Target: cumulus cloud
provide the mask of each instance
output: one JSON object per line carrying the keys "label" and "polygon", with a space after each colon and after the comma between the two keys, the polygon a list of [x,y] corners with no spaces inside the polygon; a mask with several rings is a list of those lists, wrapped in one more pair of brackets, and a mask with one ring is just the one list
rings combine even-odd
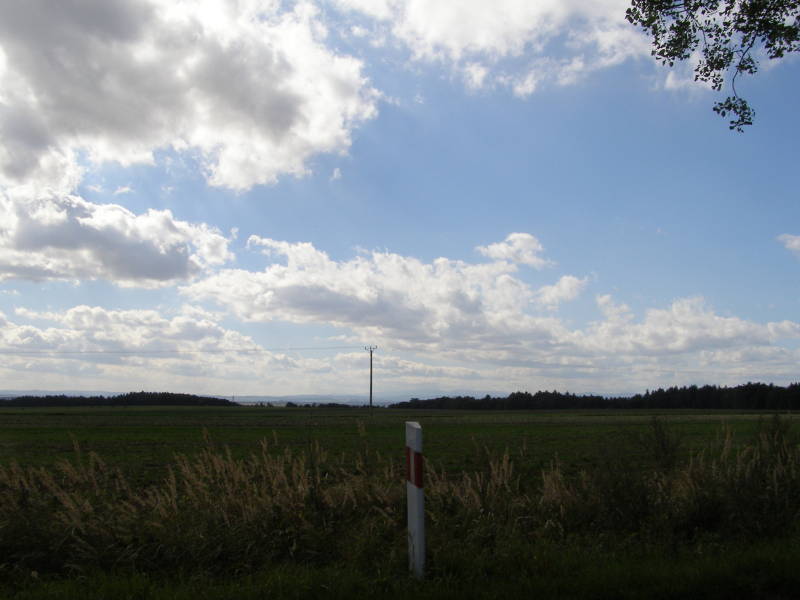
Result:
{"label": "cumulus cloud", "polygon": [[281,174],[304,175],[308,159],[317,153],[344,152],[350,146],[352,129],[376,114],[377,92],[369,85],[358,59],[334,52],[325,45],[327,33],[316,8],[310,2],[297,2],[288,9],[273,0],[212,0],[190,1],[158,0],[66,0],[54,3],[43,0],[7,3],[0,25],[0,185],[13,186],[25,184],[71,192],[82,174],[77,157],[80,152],[93,162],[115,161],[123,165],[153,162],[156,149],[192,150],[204,164],[209,183],[237,190],[274,181]]}
{"label": "cumulus cloud", "polygon": [[[415,379],[419,378],[428,379],[460,381],[479,378],[481,374],[479,370],[464,367],[435,365],[429,363],[411,360],[379,351],[374,356],[373,366],[379,376],[395,379]],[[363,370],[365,359],[364,353],[347,352],[339,354],[334,358],[333,365],[337,370],[344,369],[355,371]]]}
{"label": "cumulus cloud", "polygon": [[800,324],[789,321],[762,324],[716,314],[701,298],[678,299],[667,309],[650,308],[639,322],[630,308],[606,295],[597,296],[597,306],[603,318],[580,329],[570,329],[557,317],[536,315],[536,307],[554,311],[561,303],[575,299],[588,285],[588,279],[565,274],[554,284],[535,289],[518,277],[516,262],[539,264],[541,247],[532,235],[518,233],[482,249],[494,262],[472,264],[441,257],[427,264],[417,259],[387,252],[371,252],[346,261],[336,261],[309,243],[295,243],[252,236],[247,246],[259,250],[275,261],[260,272],[226,268],[181,289],[192,300],[212,300],[246,321],[286,321],[298,323],[327,323],[351,329],[357,333],[415,347],[463,349],[502,353],[520,346],[536,353],[562,352],[566,355],[646,354],[664,355],[743,346],[769,345],[781,339],[800,337]]}
{"label": "cumulus cloud", "polygon": [[572,300],[578,297],[585,288],[588,282],[588,278],[580,278],[570,275],[564,275],[554,285],[544,286],[536,291],[534,298],[537,303],[552,310],[556,308],[563,302]]}
{"label": "cumulus cloud", "polygon": [[371,2],[360,0],[335,0],[338,7],[390,25],[394,39],[408,48],[415,60],[444,62],[463,74],[467,86],[473,88],[496,84],[508,86],[519,96],[531,94],[540,81],[549,80],[560,85],[572,84],[588,72],[615,65],[629,58],[649,55],[648,41],[623,19],[628,2],[624,0],[602,0],[588,3],[577,0],[545,0],[534,2],[523,0],[432,2],[428,0],[402,0]]}
{"label": "cumulus cloud", "polygon": [[473,89],[479,89],[483,87],[485,79],[488,74],[488,69],[484,66],[478,63],[468,63],[464,68],[465,81],[468,88]]}
{"label": "cumulus cloud", "polygon": [[[608,295],[596,296],[598,319],[579,325],[560,318],[556,309],[586,290],[588,279],[563,274],[554,284],[537,287],[522,279],[520,266],[501,251],[491,262],[470,263],[441,257],[429,262],[389,252],[364,252],[349,260],[335,260],[309,243],[297,243],[252,236],[247,247],[264,255],[269,262],[261,272],[224,268],[183,286],[182,293],[194,303],[167,317],[154,310],[115,310],[81,305],[64,311],[40,311],[18,308],[12,317],[0,314],[0,351],[9,356],[0,369],[34,373],[69,373],[69,365],[81,364],[83,376],[101,381],[136,381],[136,376],[210,391],[227,381],[253,389],[269,384],[270,389],[309,393],[322,390],[360,389],[367,364],[364,351],[311,357],[270,350],[219,323],[227,314],[245,321],[321,324],[340,328],[335,340],[341,344],[378,343],[375,368],[385,388],[462,390],[477,386],[490,390],[545,389],[603,392],[640,391],[646,387],[709,382],[734,384],[749,380],[788,381],[796,377],[800,323],[788,320],[762,323],[719,314],[702,298],[678,298],[666,307],[652,307],[640,314]],[[65,217],[47,205],[36,218],[47,227],[58,227]],[[225,310],[216,313],[200,307],[199,301],[211,301]],[[50,350],[84,352],[78,356],[48,355]]]}
{"label": "cumulus cloud", "polygon": [[718,315],[700,298],[688,298],[676,300],[668,309],[649,309],[641,322],[636,322],[628,306],[615,304],[609,295],[598,297],[597,301],[606,318],[594,324],[576,340],[584,348],[599,352],[660,355],[676,353],[690,353],[705,350],[726,349],[734,347],[755,347],[772,344],[782,339],[800,337],[800,323],[786,321],[761,324],[734,317],[725,317]]}
{"label": "cumulus cloud", "polygon": [[551,261],[545,259],[540,256],[544,249],[540,242],[533,235],[526,233],[510,233],[503,242],[494,243],[487,246],[479,246],[475,249],[483,255],[496,260],[505,260],[530,266],[537,269],[541,269],[553,265]]}
{"label": "cumulus cloud", "polygon": [[279,261],[271,264],[262,272],[226,269],[183,288],[183,293],[194,299],[214,300],[244,320],[261,321],[283,320],[298,323],[330,323],[368,333],[391,337],[401,343],[432,343],[455,332],[464,339],[471,338],[477,344],[484,335],[495,335],[495,329],[511,315],[517,315],[531,300],[531,293],[525,284],[510,275],[517,269],[514,264],[504,261],[482,264],[469,264],[462,261],[439,258],[430,263],[388,252],[374,252],[346,261],[337,262],[309,243],[294,243],[253,236],[248,240],[248,245]]}
{"label": "cumulus cloud", "polygon": [[[270,257],[271,263],[260,273],[226,268],[181,289],[193,301],[213,301],[245,321],[331,324],[348,332],[347,339],[363,340],[413,353],[415,363],[464,369],[463,377],[474,377],[493,389],[520,387],[575,389],[577,381],[594,391],[617,391],[695,381],[736,382],[771,372],[771,379],[791,377],[798,352],[782,345],[787,340],[800,340],[800,323],[789,321],[760,323],[718,314],[701,298],[680,298],[665,308],[651,308],[638,317],[629,307],[607,295],[597,296],[598,320],[581,325],[572,325],[557,316],[559,305],[577,297],[587,288],[588,279],[563,274],[554,284],[536,288],[520,278],[518,263],[542,261],[534,236],[521,234],[483,248],[492,262],[474,264],[442,258],[426,263],[414,258],[386,252],[365,253],[350,260],[336,261],[312,245],[251,236],[248,245]],[[751,363],[742,362],[745,355],[756,357]],[[427,375],[435,379],[435,369]]]}
{"label": "cumulus cloud", "polygon": [[[219,325],[220,316],[193,305],[185,305],[167,317],[156,310],[118,310],[82,305],[59,311],[40,311],[18,308],[11,319],[0,312],[0,376],[12,376],[16,386],[43,389],[63,387],[65,380],[71,389],[78,387],[124,391],[143,389],[179,389],[204,394],[318,393],[325,388],[364,396],[364,375],[370,360],[364,352],[336,352],[318,356],[302,356],[290,348],[284,351],[265,348],[248,336]],[[433,381],[452,385],[481,376],[476,369],[414,361],[382,350],[375,355],[374,370],[382,389],[420,385]]]}
{"label": "cumulus cloud", "polygon": [[75,196],[47,196],[32,200],[15,199],[0,193],[0,280],[13,278],[37,280],[56,279],[68,280],[89,279],[106,279],[123,286],[155,287],[191,278],[210,266],[222,264],[232,258],[226,238],[217,230],[205,224],[193,224],[175,219],[170,211],[149,209],[146,213],[137,215],[117,204],[96,204]]}
{"label": "cumulus cloud", "polygon": [[2,331],[2,342],[5,347],[13,347],[19,350],[34,350],[64,352],[186,352],[259,349],[249,337],[220,327],[214,314],[196,307],[185,306],[175,315],[168,318],[153,310],[114,310],[96,306],[80,305],[64,311],[36,311],[23,308],[15,309],[16,316],[31,321],[44,321],[56,324],[43,329],[29,324]]}
{"label": "cumulus cloud", "polygon": [[13,320],[0,315],[0,352],[3,356],[0,372],[10,377],[12,373],[16,385],[43,388],[59,384],[59,375],[67,374],[70,389],[81,386],[122,391],[137,389],[174,389],[179,386],[186,390],[202,393],[228,393],[244,382],[256,384],[269,373],[297,372],[306,368],[300,361],[283,353],[264,350],[248,336],[220,326],[217,315],[193,306],[183,306],[174,314],[166,316],[154,310],[117,310],[81,305],[62,311],[35,311],[22,308],[17,309]]}
{"label": "cumulus cloud", "polygon": [[778,236],[778,240],[783,243],[784,247],[788,250],[792,252],[800,258],[800,236],[785,234]]}

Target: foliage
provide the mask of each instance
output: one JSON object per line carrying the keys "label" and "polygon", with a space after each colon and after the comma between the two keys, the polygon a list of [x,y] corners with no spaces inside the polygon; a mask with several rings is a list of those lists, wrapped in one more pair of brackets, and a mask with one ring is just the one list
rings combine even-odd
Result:
{"label": "foliage", "polygon": [[754,111],[747,101],[738,94],[736,87],[737,77],[742,74],[755,74],[758,68],[757,54],[761,51],[770,59],[782,58],[786,54],[800,51],[800,0],[634,0],[625,13],[629,22],[640,27],[652,37],[652,54],[664,64],[673,66],[675,62],[689,59],[699,50],[699,57],[694,70],[696,81],[706,82],[715,90],[720,91],[728,78],[732,95],[714,105],[714,111],[723,116],[731,115],[730,128],[741,132],[743,127],[753,123]]}

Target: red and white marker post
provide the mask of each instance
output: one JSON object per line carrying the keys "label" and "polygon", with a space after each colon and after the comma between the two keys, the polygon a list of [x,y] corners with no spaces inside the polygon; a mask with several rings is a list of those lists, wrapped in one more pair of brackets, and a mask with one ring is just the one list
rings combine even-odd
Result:
{"label": "red and white marker post", "polygon": [[422,430],[418,422],[405,422],[406,440],[406,472],[408,525],[409,567],[413,575],[420,578],[424,576],[425,557],[425,523],[423,473]]}

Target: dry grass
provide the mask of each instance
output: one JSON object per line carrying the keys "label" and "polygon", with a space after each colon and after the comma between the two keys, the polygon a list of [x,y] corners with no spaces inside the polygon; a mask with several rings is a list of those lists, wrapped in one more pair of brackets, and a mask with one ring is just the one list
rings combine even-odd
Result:
{"label": "dry grass", "polygon": [[[400,460],[365,451],[354,457],[332,457],[316,444],[304,452],[273,451],[265,440],[257,451],[243,460],[210,443],[195,457],[178,456],[161,483],[140,487],[131,485],[120,471],[76,446],[74,458],[51,468],[24,467],[14,463],[0,468],[0,572],[29,571],[69,575],[95,569],[165,572],[248,573],[274,563],[345,564],[372,572],[402,572],[405,568],[405,489]],[[630,544],[631,540],[652,545],[693,544],[700,540],[779,536],[796,531],[800,506],[800,451],[785,423],[777,419],[764,425],[755,441],[737,446],[728,430],[713,446],[682,460],[678,440],[656,420],[648,437],[635,441],[647,464],[632,464],[633,446],[610,449],[592,469],[569,473],[556,459],[536,480],[519,477],[508,452],[496,457],[485,452],[484,471],[454,474],[426,465],[426,490],[431,568],[443,573],[464,569],[534,568],[516,563],[539,544]]]}

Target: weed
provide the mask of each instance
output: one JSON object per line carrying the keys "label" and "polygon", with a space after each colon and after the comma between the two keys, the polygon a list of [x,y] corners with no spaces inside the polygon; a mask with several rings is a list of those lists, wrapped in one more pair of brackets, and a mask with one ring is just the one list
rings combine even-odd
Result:
{"label": "weed", "polygon": [[[0,469],[0,580],[37,572],[37,577],[72,576],[94,572],[250,574],[281,563],[321,568],[342,563],[381,579],[405,570],[405,490],[400,459],[365,449],[353,455],[328,453],[318,442],[299,449],[273,447],[265,440],[247,457],[209,442],[197,455],[177,455],[161,480],[148,484],[134,484],[119,470],[76,444],[73,457],[51,467],[23,466],[13,461]],[[475,572],[490,577],[506,577],[515,572],[531,578],[546,570],[561,568],[556,557],[564,553],[621,552],[631,548],[696,548],[748,539],[774,540],[796,532],[800,515],[800,451],[786,422],[778,417],[763,424],[751,442],[736,446],[729,429],[705,448],[684,452],[679,439],[656,419],[638,443],[648,460],[640,463],[625,440],[610,443],[593,466],[570,471],[556,458],[535,477],[519,475],[510,451],[497,453],[477,445],[476,470],[454,472],[426,461],[426,504],[429,527],[430,575],[444,580]]]}

